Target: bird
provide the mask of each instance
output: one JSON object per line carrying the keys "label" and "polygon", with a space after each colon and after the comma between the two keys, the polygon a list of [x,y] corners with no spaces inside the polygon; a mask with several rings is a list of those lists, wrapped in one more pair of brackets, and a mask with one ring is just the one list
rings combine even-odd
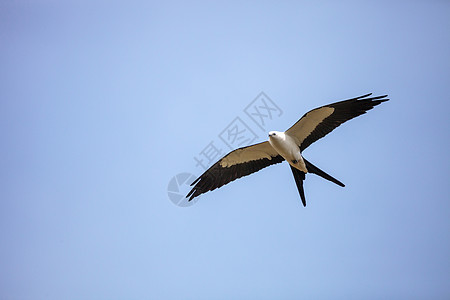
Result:
{"label": "bird", "polygon": [[366,113],[381,103],[389,100],[386,95],[371,97],[372,93],[361,96],[329,104],[311,110],[305,114],[292,126],[284,132],[272,131],[268,132],[268,141],[262,142],[237,149],[228,153],[209,168],[191,184],[192,188],[186,197],[190,201],[202,194],[216,189],[237,179],[254,173],[266,167],[286,161],[290,166],[303,206],[307,207],[303,184],[307,173],[315,174],[342,187],[346,187],[343,183],[320,169],[307,160],[301,153],[315,142],[331,132],[345,122]]}

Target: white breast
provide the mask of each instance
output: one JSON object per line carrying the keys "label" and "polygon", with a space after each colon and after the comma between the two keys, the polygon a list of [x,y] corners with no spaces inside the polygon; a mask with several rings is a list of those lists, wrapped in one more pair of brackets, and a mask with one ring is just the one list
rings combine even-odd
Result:
{"label": "white breast", "polygon": [[299,147],[293,138],[283,132],[270,132],[273,134],[269,134],[269,142],[272,147],[291,165],[296,168],[306,173],[307,171],[305,164],[301,155]]}

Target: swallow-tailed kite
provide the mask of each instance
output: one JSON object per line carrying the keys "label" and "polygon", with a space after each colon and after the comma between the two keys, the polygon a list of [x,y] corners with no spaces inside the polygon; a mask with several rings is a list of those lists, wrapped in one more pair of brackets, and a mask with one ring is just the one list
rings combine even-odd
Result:
{"label": "swallow-tailed kite", "polygon": [[279,163],[285,160],[289,163],[303,204],[306,207],[306,201],[303,186],[303,181],[307,172],[312,173],[320,176],[340,186],[344,187],[343,183],[329,175],[308,161],[302,156],[302,152],[313,143],[326,135],[343,123],[365,113],[381,103],[389,100],[386,95],[374,97],[368,97],[372,95],[370,94],[326,105],[307,112],[304,116],[285,132],[270,131],[268,141],[237,149],[227,154],[213,165],[192,183],[193,187],[186,197],[190,200],[202,194],[220,187],[236,179],[258,171],[268,166]]}

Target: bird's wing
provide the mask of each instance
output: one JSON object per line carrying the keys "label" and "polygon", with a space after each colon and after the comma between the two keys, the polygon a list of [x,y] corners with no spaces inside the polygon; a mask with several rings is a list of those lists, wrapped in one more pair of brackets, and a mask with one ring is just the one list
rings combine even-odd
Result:
{"label": "bird's wing", "polygon": [[323,137],[345,122],[365,113],[369,110],[383,102],[390,100],[385,98],[387,95],[372,97],[368,97],[372,94],[368,94],[362,96],[326,105],[312,110],[307,113],[290,128],[285,132],[295,139],[299,146],[301,152],[314,142]]}
{"label": "bird's wing", "polygon": [[258,171],[270,165],[282,162],[284,159],[274,150],[268,141],[237,149],[229,153],[213,165],[191,184],[193,187],[186,197],[189,198],[189,201],[203,193],[216,189],[236,179]]}

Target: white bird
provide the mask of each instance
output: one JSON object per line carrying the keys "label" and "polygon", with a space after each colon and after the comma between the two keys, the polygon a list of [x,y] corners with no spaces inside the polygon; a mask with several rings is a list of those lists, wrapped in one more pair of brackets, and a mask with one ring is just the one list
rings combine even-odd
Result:
{"label": "white bird", "polygon": [[302,156],[302,152],[313,143],[326,135],[343,123],[365,113],[381,103],[389,100],[386,95],[374,97],[368,97],[372,94],[362,96],[326,105],[312,110],[308,112],[290,128],[286,132],[270,131],[268,141],[237,149],[227,154],[213,165],[190,185],[194,187],[186,196],[190,201],[197,196],[220,187],[236,179],[258,171],[270,165],[287,161],[292,171],[303,205],[307,206],[303,186],[303,181],[306,173],[312,173],[320,176],[344,188],[344,184],[313,165]]}

